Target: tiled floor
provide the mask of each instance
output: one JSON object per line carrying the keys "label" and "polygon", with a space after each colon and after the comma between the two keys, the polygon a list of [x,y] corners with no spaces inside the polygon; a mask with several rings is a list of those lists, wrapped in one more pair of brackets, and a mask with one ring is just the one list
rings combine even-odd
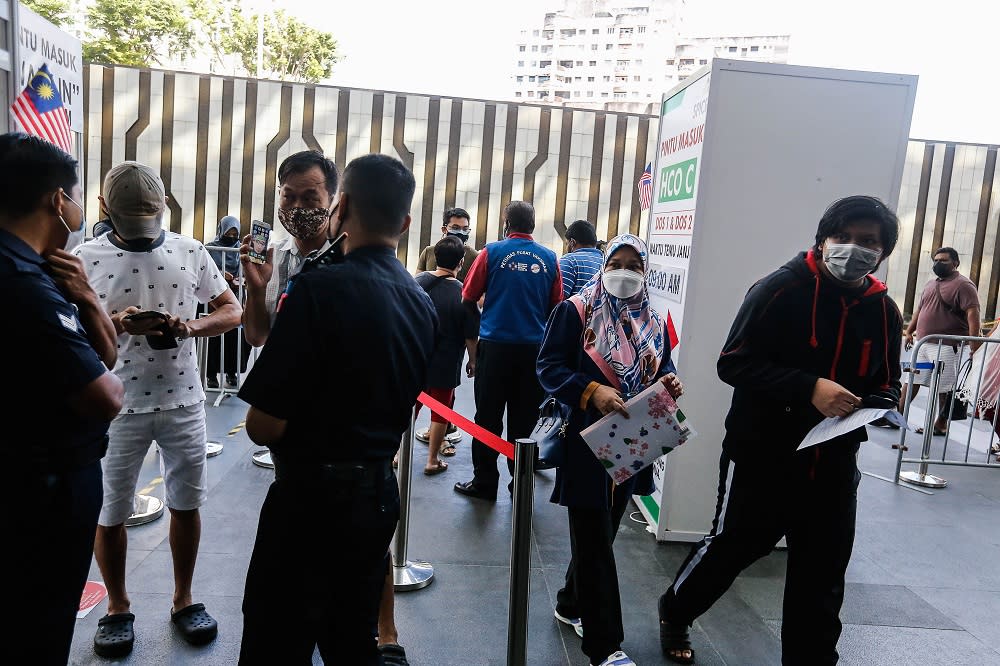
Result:
{"label": "tiled floor", "polygon": [[[846,626],[839,647],[844,664],[964,664],[975,665],[1000,664],[1000,481],[997,470],[944,468],[951,486],[930,496],[865,475],[860,488],[858,533],[842,618]],[[467,437],[447,473],[433,477],[413,475],[409,557],[433,562],[436,581],[427,589],[398,595],[396,616],[401,639],[414,666],[505,664],[511,504],[505,493],[495,505],[465,499],[450,490],[454,482],[472,477]],[[168,615],[172,585],[166,518],[129,529],[128,585],[137,619],[135,652],[122,663],[149,666],[163,664],[234,664],[240,647],[242,590],[259,509],[272,472],[252,465],[250,454],[254,449],[244,433],[226,434],[244,418],[245,406],[231,398],[219,408],[209,408],[209,437],[226,443],[224,453],[210,460],[210,498],[203,510],[203,539],[195,581],[195,596],[220,620],[220,638],[205,648],[191,648],[172,630]],[[700,664],[780,664],[780,616],[785,554],[778,550],[743,573],[730,591],[694,625],[693,639]],[[553,473],[537,473],[530,604],[529,663],[544,666],[587,665],[575,634],[552,619],[553,602],[569,557],[565,510],[547,503]],[[630,561],[620,572],[626,632],[625,650],[640,664],[664,664],[657,642],[656,601],[687,553],[688,545],[657,544],[641,525],[626,518],[616,544],[620,562]],[[896,434],[874,428],[861,456],[862,470],[886,477],[893,476],[895,456],[890,446]],[[90,646],[103,603],[78,622],[70,663],[101,664]],[[471,385],[461,389],[457,410],[472,415]],[[155,454],[150,454],[141,482],[146,483],[158,476]],[[427,449],[418,443],[414,452],[421,457]],[[281,616],[276,616],[276,637],[279,641]],[[101,580],[95,565],[91,579]]]}

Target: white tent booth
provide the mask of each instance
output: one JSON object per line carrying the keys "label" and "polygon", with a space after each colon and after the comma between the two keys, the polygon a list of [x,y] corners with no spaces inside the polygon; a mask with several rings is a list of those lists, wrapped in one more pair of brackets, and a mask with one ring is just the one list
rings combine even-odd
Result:
{"label": "white tent booth", "polygon": [[917,83],[916,76],[815,68],[717,59],[663,97],[647,239],[650,245],[650,293],[653,306],[670,317],[680,339],[673,356],[686,391],[680,403],[698,436],[655,463],[656,490],[652,496],[634,498],[658,541],[697,541],[710,530],[717,500],[721,446],[732,389],[718,378],[715,366],[732,321],[749,287],[813,243],[816,227],[826,207],[840,197],[856,194],[876,195],[894,209],[898,197]]}

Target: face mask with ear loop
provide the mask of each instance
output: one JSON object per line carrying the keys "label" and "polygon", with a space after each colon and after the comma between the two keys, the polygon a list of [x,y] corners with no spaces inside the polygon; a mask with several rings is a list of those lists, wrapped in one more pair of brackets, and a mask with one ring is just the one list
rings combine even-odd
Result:
{"label": "face mask with ear loop", "polygon": [[83,207],[62,190],[60,192],[65,199],[73,203],[76,207],[80,209],[80,227],[75,231],[71,229],[64,218],[60,214],[59,219],[69,234],[63,249],[68,252],[73,250],[83,242],[85,234],[86,226],[85,216]]}

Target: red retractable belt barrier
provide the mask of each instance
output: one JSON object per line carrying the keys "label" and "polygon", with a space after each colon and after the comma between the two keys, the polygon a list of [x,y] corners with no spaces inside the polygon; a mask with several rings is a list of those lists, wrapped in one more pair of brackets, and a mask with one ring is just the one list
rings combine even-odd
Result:
{"label": "red retractable belt barrier", "polygon": [[446,419],[484,444],[510,459],[514,459],[514,448],[511,443],[490,432],[459,414],[439,401],[422,392],[418,397],[419,402]]}

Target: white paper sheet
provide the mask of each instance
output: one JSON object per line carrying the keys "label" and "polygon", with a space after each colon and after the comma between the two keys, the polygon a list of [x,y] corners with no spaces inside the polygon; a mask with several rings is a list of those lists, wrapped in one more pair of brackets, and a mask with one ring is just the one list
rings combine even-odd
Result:
{"label": "white paper sheet", "polygon": [[884,417],[891,423],[905,429],[910,429],[903,417],[898,411],[888,409],[862,408],[845,417],[832,417],[824,419],[810,431],[799,446],[798,450],[804,449],[829,440],[852,431]]}

